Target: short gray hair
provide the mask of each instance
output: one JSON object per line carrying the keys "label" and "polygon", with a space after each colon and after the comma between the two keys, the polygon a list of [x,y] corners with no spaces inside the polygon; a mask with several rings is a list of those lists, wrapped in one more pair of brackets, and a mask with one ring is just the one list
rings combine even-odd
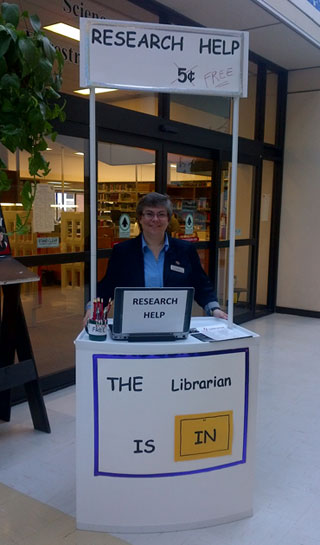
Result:
{"label": "short gray hair", "polygon": [[138,202],[136,209],[136,214],[138,221],[141,217],[145,208],[150,207],[156,208],[163,207],[166,209],[168,216],[169,221],[172,216],[173,212],[173,208],[172,203],[168,195],[164,195],[156,192],[152,192],[143,196]]}

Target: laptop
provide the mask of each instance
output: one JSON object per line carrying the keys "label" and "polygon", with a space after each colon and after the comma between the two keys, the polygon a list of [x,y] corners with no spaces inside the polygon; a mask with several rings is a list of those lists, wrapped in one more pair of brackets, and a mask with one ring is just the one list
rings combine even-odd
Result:
{"label": "laptop", "polygon": [[115,288],[113,324],[111,328],[111,335],[113,340],[126,340],[130,342],[144,342],[173,341],[187,338],[189,333],[194,292],[194,288],[190,287],[184,288],[122,288]]}

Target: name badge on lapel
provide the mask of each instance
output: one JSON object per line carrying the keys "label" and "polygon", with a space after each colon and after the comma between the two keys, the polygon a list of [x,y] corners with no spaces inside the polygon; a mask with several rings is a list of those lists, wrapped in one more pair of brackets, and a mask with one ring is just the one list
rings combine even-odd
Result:
{"label": "name badge on lapel", "polygon": [[184,267],[179,266],[175,265],[172,264],[170,267],[171,270],[176,272],[181,273],[183,274],[185,271]]}

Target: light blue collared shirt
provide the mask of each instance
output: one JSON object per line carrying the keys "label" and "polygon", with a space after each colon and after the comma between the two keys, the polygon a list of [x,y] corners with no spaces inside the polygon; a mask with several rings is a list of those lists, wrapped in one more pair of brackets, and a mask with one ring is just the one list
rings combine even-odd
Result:
{"label": "light blue collared shirt", "polygon": [[169,247],[169,243],[167,234],[166,233],[164,244],[160,252],[157,261],[152,252],[149,248],[142,234],[142,250],[144,258],[144,265],[145,287],[163,287],[163,277],[164,263],[165,253]]}
{"label": "light blue collared shirt", "polygon": [[[165,254],[169,247],[169,241],[166,233],[165,238],[164,244],[161,250],[157,261],[152,252],[149,248],[142,234],[142,250],[144,258],[144,266],[145,286],[150,288],[157,287],[163,287],[163,274]],[[207,304],[204,309],[207,315],[212,315],[212,311],[217,308],[220,308],[218,301],[212,301]]]}

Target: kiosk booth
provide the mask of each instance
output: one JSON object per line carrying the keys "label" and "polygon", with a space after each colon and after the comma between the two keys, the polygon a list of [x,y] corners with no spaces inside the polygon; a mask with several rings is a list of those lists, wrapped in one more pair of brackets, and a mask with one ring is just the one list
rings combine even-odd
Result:
{"label": "kiosk booth", "polygon": [[[77,434],[77,527],[81,529],[116,532],[148,532],[198,528],[235,520],[252,515],[256,406],[258,362],[258,339],[256,335],[235,325],[232,335],[242,337],[220,341],[202,341],[190,335],[186,340],[170,342],[141,342],[113,341],[109,333],[105,342],[91,342],[83,331],[76,340]],[[200,330],[207,327],[221,329],[221,320],[213,318],[193,318],[190,325]]]}
{"label": "kiosk booth", "polygon": [[253,333],[233,324],[233,287],[239,96],[246,96],[248,63],[248,34],[243,32],[89,19],[81,19],[80,66],[82,87],[90,87],[91,271],[91,300],[96,296],[96,182],[95,87],[233,96],[233,136],[230,223],[228,322],[214,318],[195,318],[191,320],[191,334],[182,340],[142,341],[112,340],[109,329],[105,341],[92,341],[84,330],[76,340],[77,439],[77,525],[79,529],[120,532],[146,532],[198,528],[230,521],[252,515],[253,477],[258,360],[258,337]]}

